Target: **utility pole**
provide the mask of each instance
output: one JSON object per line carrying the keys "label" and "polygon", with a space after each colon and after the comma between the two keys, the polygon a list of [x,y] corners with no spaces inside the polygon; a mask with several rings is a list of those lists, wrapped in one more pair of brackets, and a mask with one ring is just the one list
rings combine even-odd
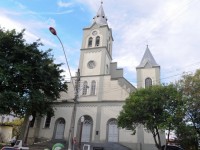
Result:
{"label": "utility pole", "polygon": [[69,140],[68,143],[68,150],[74,150],[74,138],[73,140],[74,136],[74,131],[75,121],[77,109],[78,96],[79,92],[80,75],[80,69],[78,69],[76,82],[75,83],[75,92],[74,103],[72,113],[70,128],[68,139]]}
{"label": "utility pole", "polygon": [[[72,82],[73,87],[75,91],[74,104],[72,112],[72,114],[70,128],[68,138],[68,150],[74,150],[74,145],[73,141],[74,135],[74,128],[76,113],[76,108],[78,96],[79,89],[80,75],[80,69],[78,69],[76,83],[75,87],[73,81]],[[70,77],[72,80],[72,77],[70,69],[67,58],[63,44],[61,40],[57,34],[56,30],[52,27],[49,28],[49,29],[51,33],[57,37],[62,47],[64,54],[67,66],[69,71]]]}

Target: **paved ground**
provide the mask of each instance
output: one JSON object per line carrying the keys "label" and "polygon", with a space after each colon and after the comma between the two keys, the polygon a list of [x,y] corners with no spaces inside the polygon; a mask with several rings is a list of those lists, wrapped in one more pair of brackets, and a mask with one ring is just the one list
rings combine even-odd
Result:
{"label": "paved ground", "polygon": [[56,140],[52,141],[48,141],[34,144],[29,146],[30,150],[43,150],[49,148],[47,149],[51,150],[54,144],[59,143],[64,144],[62,145],[66,146],[66,141],[62,140]]}
{"label": "paved ground", "polygon": [[[90,150],[132,150],[124,146],[117,143],[102,143],[104,144],[100,143],[85,143],[90,145]],[[64,144],[62,145],[66,145],[66,142],[64,141],[48,141],[50,142],[45,142],[37,144],[36,144],[29,146],[30,148],[30,150],[45,150],[43,149],[48,148],[50,150],[51,150],[53,145],[56,143],[59,143],[57,142]],[[78,146],[78,144],[74,150],[79,150]],[[83,147],[83,143],[82,146],[80,147]],[[65,147],[64,149],[66,149]]]}

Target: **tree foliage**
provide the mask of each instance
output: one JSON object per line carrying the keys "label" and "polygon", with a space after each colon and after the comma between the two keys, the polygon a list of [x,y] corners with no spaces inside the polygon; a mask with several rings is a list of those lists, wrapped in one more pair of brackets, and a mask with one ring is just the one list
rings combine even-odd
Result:
{"label": "tree foliage", "polygon": [[176,136],[177,134],[178,141],[181,146],[182,147],[186,149],[187,150],[198,150],[198,140],[197,135],[195,130],[192,126],[188,125],[184,122],[179,122],[177,125],[177,127],[175,131],[176,131]]}
{"label": "tree foliage", "polygon": [[162,85],[152,86],[153,87],[139,89],[135,92],[131,94],[130,95],[128,99],[126,99],[126,102],[118,118],[118,126],[124,128],[131,129],[135,134],[136,130],[136,129],[139,125],[143,125],[146,129],[152,133],[155,143],[156,147],[161,150],[161,137],[160,132],[163,128],[164,131],[166,128],[173,127],[173,123],[174,117],[176,114],[176,109],[179,104],[180,95],[175,86],[171,84],[171,85],[166,86]]}
{"label": "tree foliage", "polygon": [[26,114],[32,114],[34,111],[41,115],[50,112],[54,113],[50,103],[59,98],[60,91],[66,91],[67,87],[64,78],[61,74],[64,71],[59,67],[63,64],[55,64],[53,61],[53,57],[50,53],[51,49],[44,51],[38,49],[43,45],[38,41],[34,42],[28,45],[23,37],[24,33],[24,30],[18,33],[14,30],[10,31],[6,31],[0,27],[0,114],[8,114],[13,113],[18,116],[23,116]]}
{"label": "tree foliage", "polygon": [[[200,70],[198,70],[193,74],[184,74],[180,80],[179,80],[177,85],[178,85],[181,92],[182,92],[184,105],[184,115],[180,124],[177,125],[177,135],[181,142],[181,144],[186,146],[186,145],[190,147],[196,147],[193,149],[197,150],[198,148],[198,141],[200,137]],[[193,139],[192,142],[188,142],[192,140],[189,140],[187,139]]]}

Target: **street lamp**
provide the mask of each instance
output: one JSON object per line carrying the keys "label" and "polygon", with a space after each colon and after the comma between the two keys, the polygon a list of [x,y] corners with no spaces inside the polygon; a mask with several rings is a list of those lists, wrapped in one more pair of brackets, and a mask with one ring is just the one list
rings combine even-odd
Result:
{"label": "street lamp", "polygon": [[30,124],[31,120],[32,122],[33,116],[31,114],[28,119],[29,123],[28,124],[27,130],[24,143],[27,145],[27,140],[29,132]]}
{"label": "street lamp", "polygon": [[[74,105],[72,112],[71,121],[69,133],[68,138],[68,150],[74,149],[74,145],[72,141],[74,134],[74,128],[76,113],[76,105],[78,97],[78,87],[80,79],[80,71],[78,68],[77,76],[76,87],[73,82],[74,81],[71,81],[75,92]],[[57,37],[59,41],[62,46],[62,50],[63,50],[67,66],[69,71],[70,77],[72,80],[72,77],[69,65],[67,59],[63,44],[62,43],[62,42],[57,34],[56,30],[52,27],[49,27],[50,32]]]}
{"label": "street lamp", "polygon": [[83,123],[85,119],[84,116],[81,116],[81,118],[80,122],[81,120],[80,129],[79,142],[79,149],[81,150],[81,143],[82,133]]}
{"label": "street lamp", "polygon": [[[57,34],[56,30],[52,27],[49,27],[50,32],[57,37],[62,47],[62,49],[64,53],[65,58],[68,69],[69,70],[70,78],[72,78],[72,77],[70,69],[67,58],[63,44],[61,40]],[[72,81],[73,87],[75,89],[74,83]]]}

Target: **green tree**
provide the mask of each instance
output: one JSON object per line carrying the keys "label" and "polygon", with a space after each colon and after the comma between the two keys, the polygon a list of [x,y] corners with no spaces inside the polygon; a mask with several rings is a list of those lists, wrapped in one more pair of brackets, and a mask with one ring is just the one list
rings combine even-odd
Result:
{"label": "green tree", "polygon": [[178,141],[182,147],[186,149],[187,150],[198,150],[197,141],[198,143],[197,139],[196,132],[194,128],[192,126],[188,125],[184,122],[179,122],[175,131],[176,131],[176,136],[177,134]]}
{"label": "green tree", "polygon": [[155,141],[155,146],[159,149],[161,149],[161,138],[160,131],[163,130],[167,129],[171,128],[172,130],[174,117],[176,113],[176,108],[178,104],[179,98],[180,100],[180,95],[177,89],[173,84],[166,86],[162,85],[152,86],[153,87],[139,89],[135,92],[131,94],[130,94],[129,98],[126,99],[126,103],[123,107],[123,109],[118,117],[118,126],[124,128],[131,129],[134,135],[136,133],[136,129],[139,125],[143,125],[148,131],[152,133],[154,141]]}
{"label": "green tree", "polygon": [[64,77],[60,74],[64,71],[59,67],[63,64],[55,64],[53,61],[53,57],[50,53],[51,49],[44,51],[38,49],[43,45],[38,41],[34,42],[28,45],[23,37],[24,31],[18,33],[14,30],[10,31],[7,31],[0,27],[0,114],[9,114],[14,113],[16,116],[21,117],[32,114],[36,112],[40,115],[46,114],[47,112],[51,112],[53,115],[53,109],[51,103],[61,96],[58,94],[62,91],[67,91],[67,86],[65,82]]}
{"label": "green tree", "polygon": [[[200,135],[200,70],[198,70],[193,74],[187,74],[183,75],[181,79],[178,82],[179,89],[181,90],[183,97],[184,107],[185,113],[180,125],[178,125],[177,132],[178,137],[182,142],[182,144],[186,146],[187,142],[190,147],[196,147],[192,149],[198,150],[198,143]],[[193,142],[188,143],[188,138],[193,139]],[[185,133],[189,133],[187,135],[187,137]]]}

